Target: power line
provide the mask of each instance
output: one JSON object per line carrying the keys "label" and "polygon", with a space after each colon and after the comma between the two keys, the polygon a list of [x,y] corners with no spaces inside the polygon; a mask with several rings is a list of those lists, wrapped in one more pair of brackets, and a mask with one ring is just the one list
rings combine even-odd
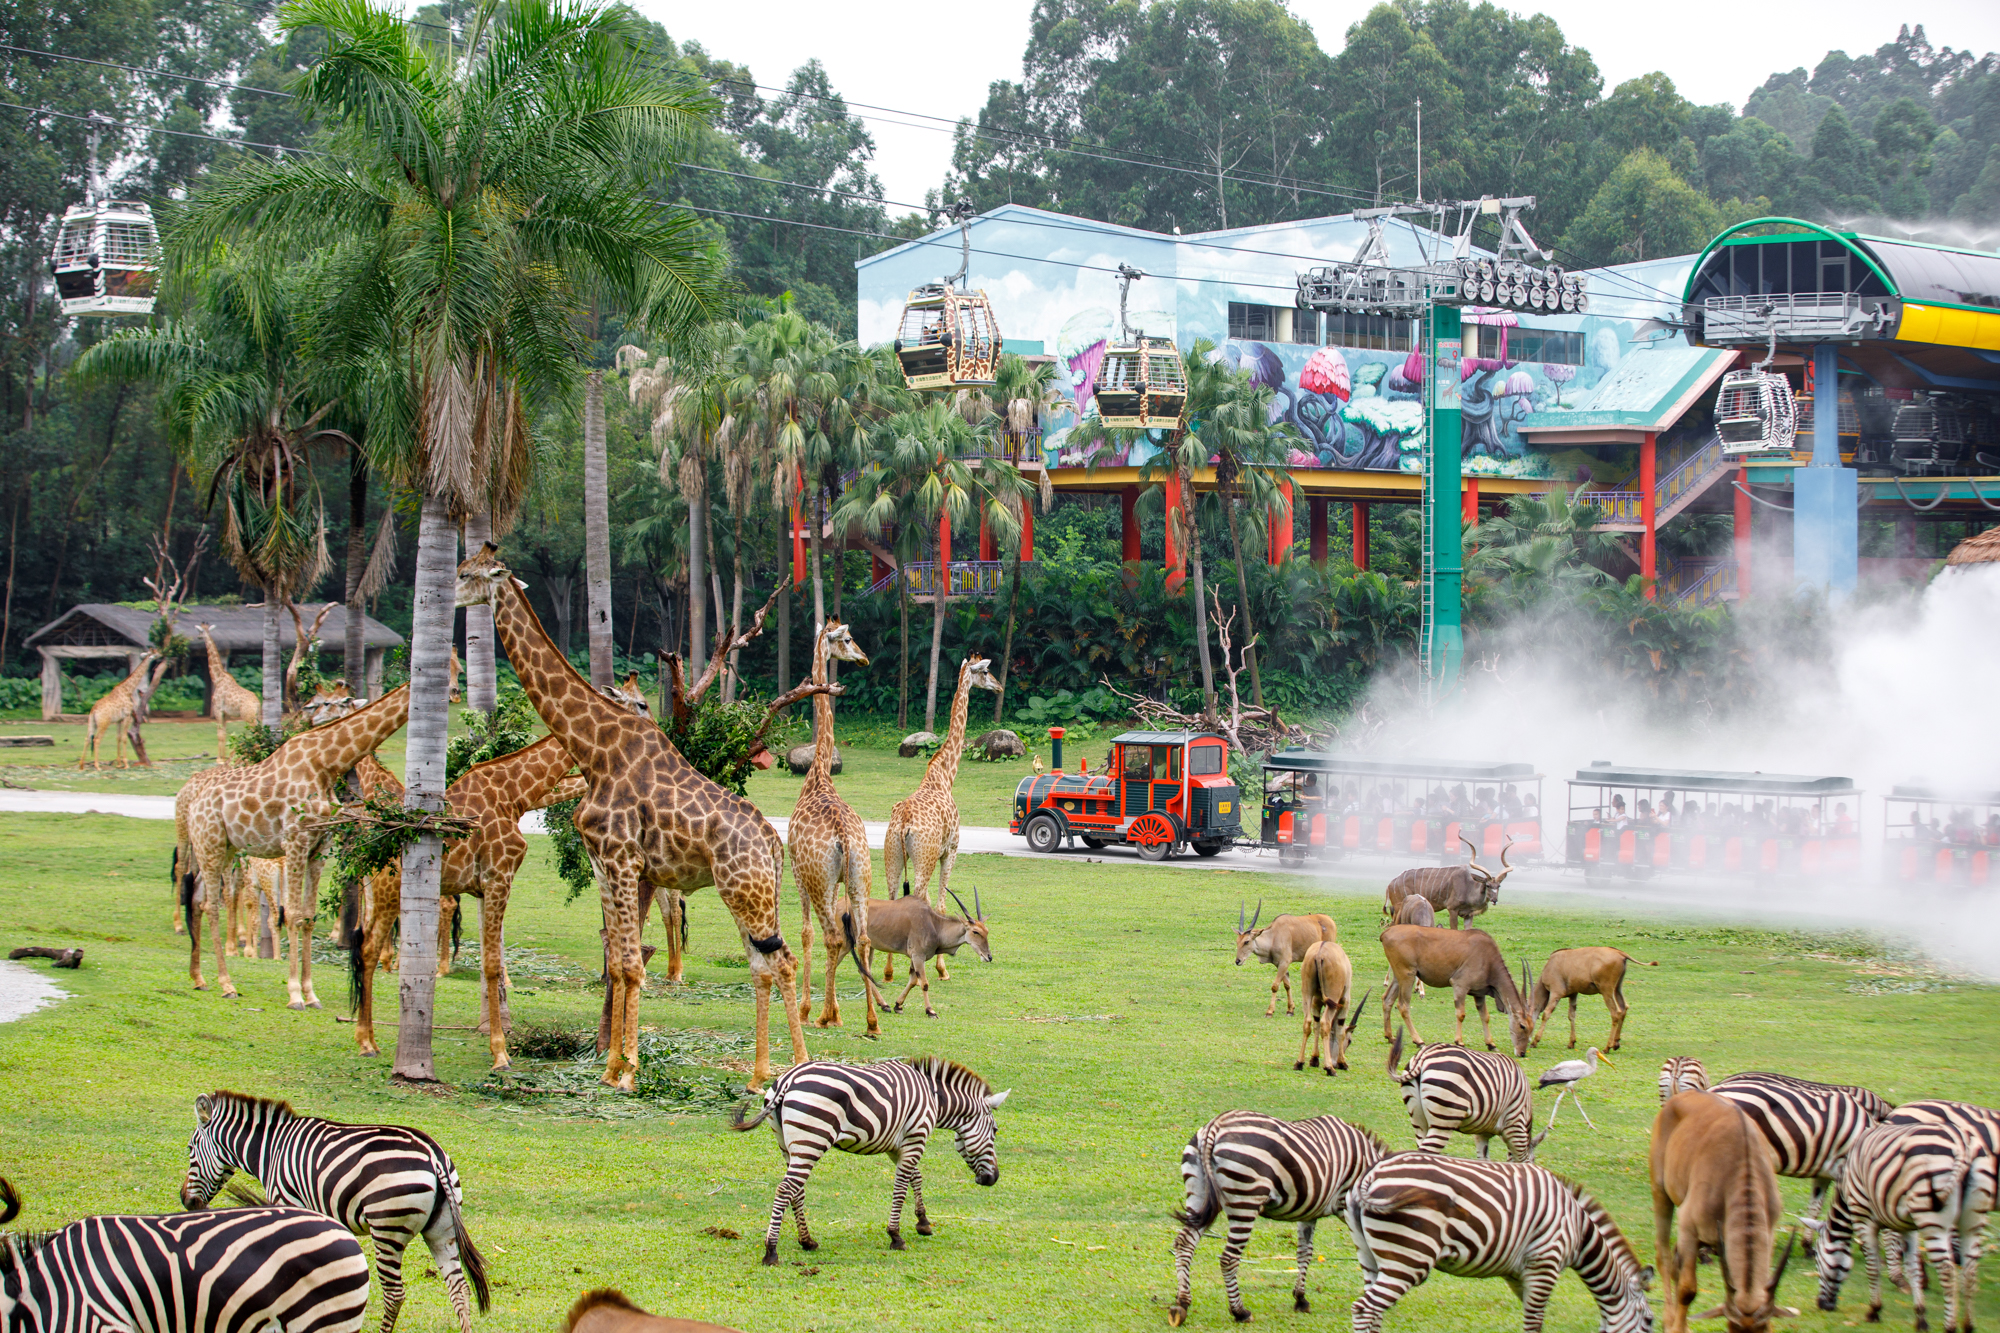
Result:
{"label": "power line", "polygon": [[22,47],[0,41],[0,48],[31,56],[37,56],[122,70],[152,77],[160,77],[179,82],[194,82],[232,90],[239,90],[292,99],[295,94],[188,74],[123,64],[114,62]]}
{"label": "power line", "polygon": [[38,108],[0,100],[0,106],[40,115],[56,116],[90,123],[137,130],[145,132],[208,140],[234,146],[270,149],[277,152],[307,153],[314,151],[213,135],[121,121],[97,115],[84,115],[60,111],[49,108]]}

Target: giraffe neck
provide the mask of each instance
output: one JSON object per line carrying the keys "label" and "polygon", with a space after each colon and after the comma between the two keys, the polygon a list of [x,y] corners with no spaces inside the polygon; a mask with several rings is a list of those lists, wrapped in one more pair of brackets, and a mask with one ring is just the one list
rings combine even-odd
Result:
{"label": "giraffe neck", "polygon": [[519,586],[508,578],[492,602],[496,634],[528,697],[552,732],[585,771],[608,773],[621,763],[620,747],[600,740],[600,734],[615,737],[624,730],[620,720],[635,716],[621,705],[601,695],[584,680],[554,646]]}
{"label": "giraffe neck", "polygon": [[969,711],[970,673],[962,668],[953,701],[948,730],[923,780],[923,785],[935,790],[949,791],[953,785],[962,754]]}
{"label": "giraffe neck", "polygon": [[[815,744],[814,757],[808,781],[830,781],[832,756],[835,748],[833,733],[834,709],[830,694],[822,693],[813,696],[813,708],[815,721]],[[827,635],[823,630],[817,638],[811,680],[813,684],[826,684],[829,658]]]}
{"label": "giraffe neck", "polygon": [[201,632],[206,646],[211,679],[218,684],[222,679],[227,678],[227,665],[209,631],[205,627]]}
{"label": "giraffe neck", "polygon": [[138,663],[118,687],[113,691],[113,695],[131,695],[144,679],[150,664],[142,657]]}
{"label": "giraffe neck", "polygon": [[562,779],[574,762],[558,737],[548,736],[512,753],[473,765],[449,790],[446,796],[455,802],[477,803],[517,821],[522,814],[545,804],[548,792]]}
{"label": "giraffe neck", "polygon": [[354,767],[364,755],[370,754],[407,722],[410,687],[406,684],[348,716],[290,738],[271,757],[274,761],[282,756],[292,764],[303,763],[319,773],[339,775]]}

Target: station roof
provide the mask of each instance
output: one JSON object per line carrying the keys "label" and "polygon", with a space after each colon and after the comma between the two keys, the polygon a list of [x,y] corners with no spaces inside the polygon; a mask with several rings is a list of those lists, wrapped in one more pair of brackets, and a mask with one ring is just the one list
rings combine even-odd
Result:
{"label": "station roof", "polygon": [[[2000,253],[1829,229],[1800,219],[1757,217],[1727,228],[1708,244],[1690,270],[1683,299],[1692,300],[1711,256],[1719,249],[1792,243],[1819,238],[1834,242],[1861,261],[1862,269],[1880,279],[1890,294],[1906,301],[1941,303],[1956,306],[2000,310]],[[1757,237],[1739,234],[1751,227],[1786,225],[1792,230]]]}
{"label": "station roof", "polygon": [[1518,429],[1531,444],[1560,446],[1599,443],[1635,443],[1648,434],[1668,431],[1688,409],[1702,399],[1738,358],[1734,349],[1657,345],[1626,355],[1596,387],[1573,408],[1532,412],[1519,420]]}
{"label": "station roof", "polygon": [[1112,738],[1112,744],[1123,744],[1180,745],[1196,739],[1227,739],[1222,733],[1211,731],[1129,731]]}
{"label": "station roof", "polygon": [[[110,603],[79,604],[29,637],[24,646],[124,647],[143,652],[156,615],[155,610]],[[263,649],[264,605],[207,606],[196,604],[183,607],[177,615],[176,629],[194,642],[200,657],[199,626],[206,624],[223,654],[259,652]],[[363,644],[370,650],[393,647],[404,643],[403,636],[374,619],[363,616]],[[335,603],[320,627],[319,636],[330,652],[339,648],[346,631],[346,607]],[[289,613],[279,614],[279,647],[288,654],[293,648],[294,627]],[[324,603],[299,603],[298,609],[308,627]]]}
{"label": "station roof", "polygon": [[1441,781],[1494,783],[1537,779],[1541,776],[1531,764],[1488,761],[1469,761],[1416,758],[1388,760],[1293,748],[1270,753],[1263,764],[1266,770],[1323,773],[1381,778],[1419,778]]}
{"label": "station roof", "polygon": [[1775,773],[1630,767],[1606,763],[1596,763],[1578,771],[1571,784],[1760,795],[1793,796],[1859,795],[1851,778],[1842,776],[1818,776]]}

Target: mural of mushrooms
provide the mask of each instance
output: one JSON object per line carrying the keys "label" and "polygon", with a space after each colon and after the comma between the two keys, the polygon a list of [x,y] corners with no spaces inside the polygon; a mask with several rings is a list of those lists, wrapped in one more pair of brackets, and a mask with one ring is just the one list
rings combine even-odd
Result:
{"label": "mural of mushrooms", "polygon": [[1526,416],[1531,409],[1531,400],[1536,388],[1533,377],[1524,371],[1514,371],[1496,393],[1496,398],[1513,400],[1508,410],[1510,419],[1517,421]]}
{"label": "mural of mushrooms", "polygon": [[1352,399],[1341,413],[1344,421],[1357,428],[1363,442],[1357,452],[1343,460],[1345,466],[1356,468],[1409,471],[1418,470],[1426,414],[1421,399],[1373,396]]}
{"label": "mural of mushrooms", "polygon": [[1576,377],[1576,366],[1565,364],[1543,364],[1541,368],[1545,377],[1555,389],[1555,405],[1559,410],[1562,406],[1562,388]]}
{"label": "mural of mushrooms", "polygon": [[1412,351],[1401,365],[1388,376],[1387,385],[1392,392],[1418,395],[1421,391],[1425,368],[1424,356],[1418,351]]}
{"label": "mural of mushrooms", "polygon": [[1508,394],[1494,391],[1493,378],[1505,372],[1509,364],[1507,353],[1507,330],[1518,325],[1519,319],[1509,311],[1479,307],[1467,307],[1462,315],[1466,324],[1500,328],[1499,359],[1464,356],[1461,361],[1462,457],[1469,459],[1478,455],[1506,457],[1507,453],[1494,411]]}
{"label": "mural of mushrooms", "polygon": [[1299,375],[1300,399],[1291,412],[1292,419],[1311,446],[1321,464],[1367,467],[1367,463],[1357,463],[1346,451],[1346,432],[1339,407],[1352,398],[1352,381],[1346,359],[1337,348],[1321,347],[1314,351]]}

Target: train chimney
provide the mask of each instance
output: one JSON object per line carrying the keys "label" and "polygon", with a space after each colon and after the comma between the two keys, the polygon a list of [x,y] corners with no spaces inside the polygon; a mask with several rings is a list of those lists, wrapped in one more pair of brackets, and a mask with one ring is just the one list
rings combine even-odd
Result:
{"label": "train chimney", "polygon": [[1048,730],[1048,735],[1051,742],[1052,756],[1051,770],[1053,774],[1061,774],[1063,770],[1062,743],[1065,733],[1065,729],[1061,727],[1053,727]]}

